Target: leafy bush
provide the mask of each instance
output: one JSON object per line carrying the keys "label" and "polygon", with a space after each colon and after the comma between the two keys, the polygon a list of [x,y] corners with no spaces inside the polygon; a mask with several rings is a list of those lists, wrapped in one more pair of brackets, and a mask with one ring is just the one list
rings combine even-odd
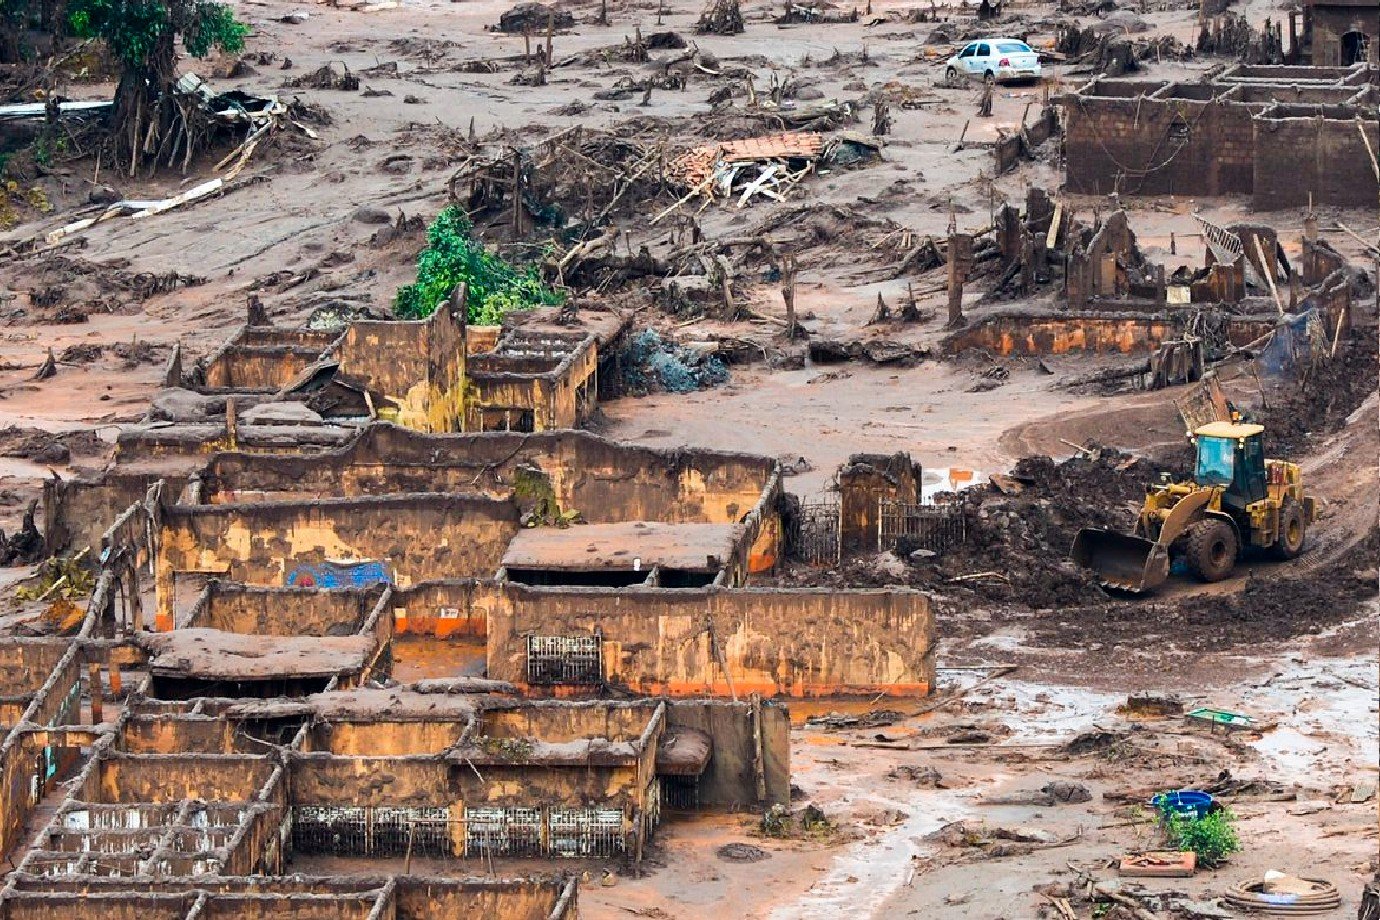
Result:
{"label": "leafy bush", "polygon": [[428,244],[418,258],[417,281],[399,289],[393,310],[400,319],[422,319],[431,315],[457,284],[466,283],[468,322],[475,325],[497,325],[506,312],[561,303],[562,296],[542,282],[534,266],[518,269],[488,250],[472,237],[472,224],[460,209],[452,206],[442,210],[428,230]]}
{"label": "leafy bush", "polygon": [[1235,816],[1228,810],[1224,808],[1201,818],[1171,811],[1163,812],[1164,828],[1168,844],[1177,851],[1191,850],[1196,854],[1198,867],[1211,869],[1221,865],[1229,855],[1242,849],[1234,826]]}

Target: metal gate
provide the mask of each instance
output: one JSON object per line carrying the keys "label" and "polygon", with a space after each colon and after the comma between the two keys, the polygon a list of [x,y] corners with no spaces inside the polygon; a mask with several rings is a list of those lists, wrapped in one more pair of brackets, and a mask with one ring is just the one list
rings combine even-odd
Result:
{"label": "metal gate", "polygon": [[548,636],[527,636],[527,683],[537,685],[560,684],[597,684],[602,682],[603,676],[601,646],[601,636],[596,635],[570,637]]}
{"label": "metal gate", "polygon": [[828,566],[838,564],[840,556],[840,532],[841,508],[838,498],[827,496],[802,503],[800,507],[800,526],[798,542],[796,549],[800,559],[807,564]]}
{"label": "metal gate", "polygon": [[962,505],[955,503],[924,505],[882,500],[880,504],[878,550],[912,552],[921,548],[940,554],[963,543],[965,537],[965,522]]}

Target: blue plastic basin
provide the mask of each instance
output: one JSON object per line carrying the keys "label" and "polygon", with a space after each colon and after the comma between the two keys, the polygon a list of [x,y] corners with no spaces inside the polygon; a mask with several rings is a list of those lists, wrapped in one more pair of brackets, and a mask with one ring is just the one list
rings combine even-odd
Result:
{"label": "blue plastic basin", "polygon": [[1201,819],[1209,813],[1214,803],[1212,794],[1193,790],[1179,790],[1162,793],[1155,796],[1150,804],[1158,810],[1165,813],[1171,812],[1179,815]]}

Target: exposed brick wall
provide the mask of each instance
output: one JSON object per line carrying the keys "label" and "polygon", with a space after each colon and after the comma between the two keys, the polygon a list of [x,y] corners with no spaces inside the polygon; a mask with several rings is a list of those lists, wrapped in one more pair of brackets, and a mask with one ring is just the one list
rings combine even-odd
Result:
{"label": "exposed brick wall", "polygon": [[1362,32],[1370,37],[1370,47],[1369,60],[1374,64],[1380,42],[1380,20],[1375,7],[1333,7],[1315,6],[1312,11],[1312,64],[1319,66],[1339,66],[1350,62],[1344,61],[1342,39],[1345,34],[1353,31]]}
{"label": "exposed brick wall", "polygon": [[[1357,207],[1374,207],[1377,200],[1377,185],[1370,157],[1355,121],[1312,117],[1256,118],[1254,128],[1256,157],[1255,161],[1254,206],[1261,210],[1306,206],[1311,192],[1314,205]],[[1380,131],[1375,120],[1364,123],[1373,150],[1380,152]]]}
{"label": "exposed brick wall", "polygon": [[1113,191],[1117,173],[1125,173],[1118,190],[1133,195],[1203,195],[1248,194],[1252,191],[1252,135],[1250,106],[1214,101],[1174,99],[1071,98],[1065,105],[1065,138],[1068,189],[1074,193],[1107,194]]}

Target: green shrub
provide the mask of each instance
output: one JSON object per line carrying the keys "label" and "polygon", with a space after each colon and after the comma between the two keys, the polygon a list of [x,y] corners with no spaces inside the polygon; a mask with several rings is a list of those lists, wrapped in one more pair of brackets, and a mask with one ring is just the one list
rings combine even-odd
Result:
{"label": "green shrub", "polygon": [[1228,810],[1224,808],[1202,818],[1171,812],[1164,812],[1164,827],[1167,840],[1171,847],[1179,851],[1191,850],[1196,854],[1198,867],[1211,869],[1221,865],[1231,853],[1238,852],[1241,848],[1238,836],[1234,827],[1235,816]]}
{"label": "green shrub", "polygon": [[457,284],[467,284],[467,322],[476,325],[497,325],[506,312],[561,303],[562,295],[542,282],[534,266],[518,269],[491,252],[472,237],[472,224],[460,209],[453,206],[442,210],[428,230],[428,244],[418,258],[417,281],[399,289],[393,310],[400,319],[422,319],[431,315]]}

